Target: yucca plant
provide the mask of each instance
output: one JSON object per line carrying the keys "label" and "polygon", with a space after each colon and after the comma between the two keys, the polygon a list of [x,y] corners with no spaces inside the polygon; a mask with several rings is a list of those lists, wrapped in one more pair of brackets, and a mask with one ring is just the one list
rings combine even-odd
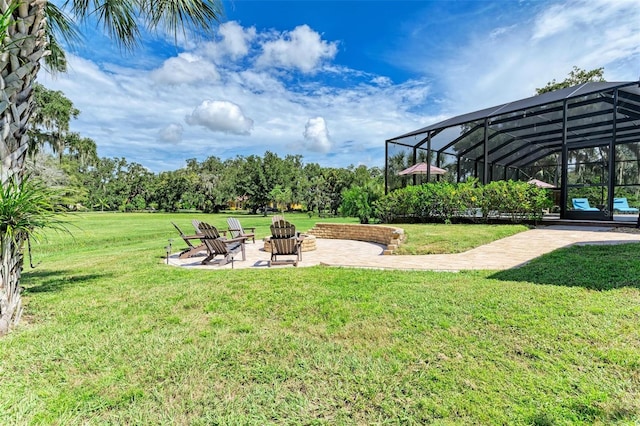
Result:
{"label": "yucca plant", "polygon": [[37,239],[39,232],[46,228],[65,229],[64,224],[55,208],[56,193],[44,185],[41,181],[26,176],[20,180],[16,177],[11,178],[4,182],[0,182],[0,246],[2,255],[1,259],[0,288],[0,335],[6,334],[10,328],[19,321],[22,313],[21,292],[19,282],[24,260],[23,253],[24,244]]}

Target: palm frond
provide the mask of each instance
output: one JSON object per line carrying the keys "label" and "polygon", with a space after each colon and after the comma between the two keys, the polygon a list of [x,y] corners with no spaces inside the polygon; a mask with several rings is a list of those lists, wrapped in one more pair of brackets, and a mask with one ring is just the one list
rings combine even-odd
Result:
{"label": "palm frond", "polygon": [[147,19],[147,25],[149,29],[156,29],[161,27],[177,38],[178,32],[182,30],[183,36],[189,30],[197,33],[201,31],[210,32],[214,21],[219,21],[223,13],[222,4],[220,1],[186,0],[142,0],[141,5],[143,14]]}
{"label": "palm frond", "polygon": [[84,40],[74,21],[62,11],[63,10],[51,2],[47,2],[45,12],[47,19],[48,26],[53,33],[60,35],[70,48],[75,48],[84,42]]}
{"label": "palm frond", "polygon": [[170,33],[177,39],[178,34],[209,32],[213,31],[213,23],[220,20],[223,14],[222,0],[66,0],[62,5],[62,9],[69,10],[80,20],[94,19],[120,47],[130,50],[137,46],[140,39],[142,26],[148,30],[157,30],[161,28]]}
{"label": "palm frond", "polygon": [[50,54],[45,57],[45,64],[51,73],[61,72],[63,73],[67,71],[67,64],[66,55],[64,50],[58,41],[58,36],[64,40],[69,48],[73,49],[80,45],[83,41],[82,36],[72,19],[65,15],[61,9],[51,2],[47,2],[45,9],[48,24],[45,29],[45,36],[47,40]]}
{"label": "palm frond", "polygon": [[108,0],[97,6],[95,11],[98,22],[104,26],[107,31],[108,35],[124,48],[131,49],[137,45],[139,40],[140,32],[137,19],[137,12],[135,6],[136,2],[128,0]]}
{"label": "palm frond", "polygon": [[48,49],[50,53],[44,58],[45,64],[48,70],[53,74],[58,72],[63,73],[67,71],[67,64],[66,55],[64,51],[58,42],[54,34],[47,28],[46,32],[46,36],[48,40]]}

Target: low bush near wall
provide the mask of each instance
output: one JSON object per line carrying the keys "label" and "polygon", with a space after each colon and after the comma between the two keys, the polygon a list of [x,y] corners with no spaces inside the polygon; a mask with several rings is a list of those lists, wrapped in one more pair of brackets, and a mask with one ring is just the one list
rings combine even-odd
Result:
{"label": "low bush near wall", "polygon": [[495,181],[485,185],[478,184],[476,180],[462,183],[430,183],[398,189],[384,196],[375,203],[376,216],[381,222],[392,223],[397,220],[408,221],[440,221],[444,222],[465,221],[487,222],[494,219],[498,219],[516,222],[541,219],[544,210],[552,205],[548,190],[523,182],[511,181]]}

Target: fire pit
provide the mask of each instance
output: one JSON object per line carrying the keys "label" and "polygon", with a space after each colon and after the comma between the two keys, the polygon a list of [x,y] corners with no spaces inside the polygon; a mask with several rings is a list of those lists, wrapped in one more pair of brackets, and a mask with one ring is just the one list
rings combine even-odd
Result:
{"label": "fire pit", "polygon": [[[316,236],[309,234],[301,234],[302,239],[302,243],[301,247],[303,252],[312,251],[316,250]],[[263,239],[264,243],[264,251],[271,252],[271,245],[270,241],[271,237],[270,236]]]}

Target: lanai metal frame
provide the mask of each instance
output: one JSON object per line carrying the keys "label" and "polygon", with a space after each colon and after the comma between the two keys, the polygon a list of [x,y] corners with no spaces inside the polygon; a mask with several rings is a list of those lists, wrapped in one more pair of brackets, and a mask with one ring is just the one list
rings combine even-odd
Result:
{"label": "lanai metal frame", "polygon": [[[533,177],[552,179],[559,191],[560,218],[612,219],[614,195],[625,189],[640,192],[640,81],[632,82],[590,82],[462,115],[389,139],[385,142],[385,186],[388,191],[403,185],[442,178],[429,175],[402,180],[397,174],[399,167],[405,168],[422,160],[448,170],[448,180],[460,182],[475,177],[483,184],[496,180],[527,180]],[[602,196],[599,211],[587,213],[573,210],[567,201],[581,191],[602,190]],[[595,182],[582,182],[574,177],[576,168],[602,169],[602,176]],[[586,163],[579,156],[587,150],[597,150],[598,162]]]}

